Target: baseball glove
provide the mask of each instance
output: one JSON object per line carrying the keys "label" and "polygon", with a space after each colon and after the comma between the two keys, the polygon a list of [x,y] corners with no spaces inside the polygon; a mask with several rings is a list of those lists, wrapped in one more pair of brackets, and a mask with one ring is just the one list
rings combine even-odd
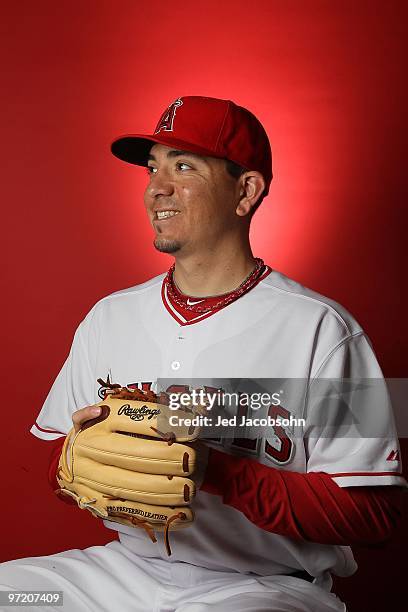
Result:
{"label": "baseball glove", "polygon": [[[169,542],[169,530],[190,526],[195,518],[190,505],[195,495],[196,486],[192,476],[197,469],[199,444],[192,442],[198,439],[200,428],[188,424],[184,425],[182,419],[192,419],[196,414],[193,407],[171,410],[164,402],[168,399],[165,393],[157,397],[152,391],[144,392],[104,383],[108,387],[105,399],[96,405],[101,407],[100,415],[85,422],[76,434],[73,428],[67,436],[62,451],[57,472],[57,479],[60,486],[56,494],[73,497],[80,508],[88,510],[97,517],[145,529],[152,541],[156,543],[155,530],[164,531],[167,554],[171,554]],[[177,426],[170,427],[169,416],[177,416]]]}

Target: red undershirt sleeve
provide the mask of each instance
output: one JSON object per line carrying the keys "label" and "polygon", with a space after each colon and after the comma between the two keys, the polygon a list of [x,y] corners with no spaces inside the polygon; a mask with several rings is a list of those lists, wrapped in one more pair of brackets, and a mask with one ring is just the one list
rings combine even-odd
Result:
{"label": "red undershirt sleeve", "polygon": [[292,538],[326,544],[349,545],[357,544],[364,545],[380,542],[388,538],[402,515],[402,488],[393,486],[352,487],[342,488],[335,483],[329,474],[321,472],[300,473],[281,470],[261,464],[249,458],[233,456],[214,449],[210,449],[207,471],[200,490],[221,496],[224,503],[243,513],[247,518],[261,529]]}
{"label": "red undershirt sleeve", "polygon": [[60,438],[53,442],[52,448],[49,460],[48,479],[50,485],[53,490],[54,491],[60,487],[57,481],[56,476],[59,460],[66,437],[65,436]]}

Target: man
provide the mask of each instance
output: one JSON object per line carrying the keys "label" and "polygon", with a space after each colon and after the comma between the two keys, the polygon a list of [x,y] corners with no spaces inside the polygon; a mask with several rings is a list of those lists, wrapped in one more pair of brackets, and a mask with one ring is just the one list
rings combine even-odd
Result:
{"label": "man", "polygon": [[[381,385],[373,392],[368,384],[352,387],[358,400],[349,408],[360,424],[381,396],[375,431],[358,436],[340,434],[345,420],[343,393],[332,393],[331,381],[345,379],[383,379],[368,339],[354,318],[336,303],[292,281],[253,256],[248,239],[252,215],[269,190],[272,174],[270,145],[266,133],[253,114],[229,101],[191,96],[177,99],[164,111],[153,134],[120,137],[111,145],[114,155],[130,163],[147,166],[149,177],[144,203],[155,233],[154,246],[160,251],[173,254],[176,261],[168,273],[103,299],[92,309],[77,330],[69,356],[55,382],[31,433],[45,440],[54,440],[98,414],[94,405],[105,391],[96,381],[102,378],[132,388],[152,389],[158,380],[188,381],[199,379],[218,387],[238,379],[300,381],[300,387],[290,385],[281,390],[294,395],[277,409],[270,405],[269,414],[301,414],[306,420],[300,432],[279,425],[257,437],[221,436],[216,440],[207,440],[209,455],[201,487],[195,502],[196,520],[193,526],[173,535],[173,556],[168,560],[160,536],[158,545],[148,541],[143,531],[108,521],[106,526],[119,531],[120,542],[38,558],[4,563],[0,569],[0,583],[6,588],[63,589],[67,610],[146,610],[189,612],[209,610],[319,612],[346,608],[331,592],[331,573],[346,577],[357,569],[348,544],[382,541],[388,537],[399,517],[399,492],[404,486],[391,411]],[[324,394],[314,392],[322,381]]]}

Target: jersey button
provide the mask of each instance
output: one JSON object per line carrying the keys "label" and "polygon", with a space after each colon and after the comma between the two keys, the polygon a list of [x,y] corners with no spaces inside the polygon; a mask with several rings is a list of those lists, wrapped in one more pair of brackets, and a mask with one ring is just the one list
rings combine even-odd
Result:
{"label": "jersey button", "polygon": [[178,361],[173,361],[171,364],[171,368],[174,370],[178,370],[180,367],[180,362]]}

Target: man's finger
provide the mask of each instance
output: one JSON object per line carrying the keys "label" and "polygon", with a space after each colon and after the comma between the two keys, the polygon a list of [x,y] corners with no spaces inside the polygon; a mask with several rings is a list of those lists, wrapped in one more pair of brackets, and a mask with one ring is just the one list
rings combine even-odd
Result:
{"label": "man's finger", "polygon": [[75,432],[77,432],[80,430],[82,423],[99,415],[102,409],[98,406],[88,406],[73,413],[72,418],[73,423]]}

